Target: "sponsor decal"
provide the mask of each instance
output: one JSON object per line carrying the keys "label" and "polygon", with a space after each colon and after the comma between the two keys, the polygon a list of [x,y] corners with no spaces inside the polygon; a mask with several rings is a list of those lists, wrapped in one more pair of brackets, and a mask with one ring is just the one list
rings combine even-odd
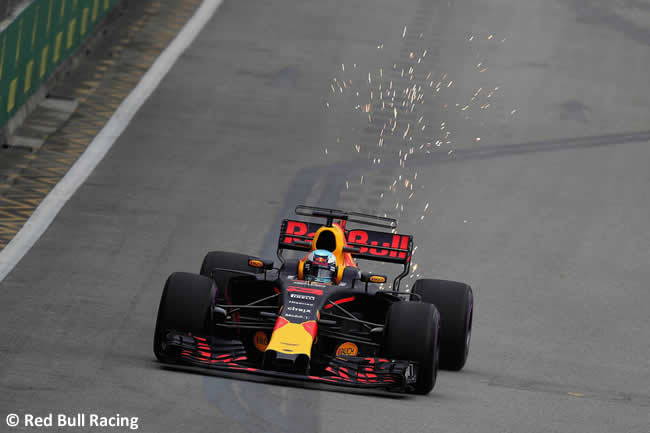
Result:
{"label": "sponsor decal", "polygon": [[[408,249],[408,245],[409,237],[405,235],[375,232],[371,232],[364,230],[353,230],[348,233],[347,239],[348,243],[369,245],[366,247],[360,247],[360,252],[376,256],[386,256],[403,259],[407,257],[406,252],[391,251],[381,248],[371,248],[371,246],[402,249]],[[370,237],[378,239],[369,241]]]}
{"label": "sponsor decal", "polygon": [[315,295],[321,295],[323,294],[323,290],[304,287],[296,286],[288,286],[287,291],[290,292],[298,292],[310,294]]}
{"label": "sponsor decal", "polygon": [[313,303],[303,302],[293,300],[289,300],[289,304],[291,305],[295,305],[311,307],[310,310],[310,312],[314,305]]}
{"label": "sponsor decal", "polygon": [[313,316],[314,308],[313,304],[308,306],[299,306],[295,305],[295,303],[290,301],[289,303],[283,312],[283,317],[289,317],[294,318],[301,319],[301,321],[309,320]]}
{"label": "sponsor decal", "polygon": [[[318,228],[321,226],[317,224],[309,224],[309,228],[307,223],[298,221],[288,221],[285,233],[288,235],[306,236],[310,238],[313,238]],[[283,238],[283,242],[289,244],[295,241],[303,240],[301,239],[287,236]],[[312,230],[309,234],[308,232],[311,227]]]}
{"label": "sponsor decal", "polygon": [[338,346],[338,347],[336,351],[336,356],[339,357],[352,357],[357,355],[358,353],[358,349],[357,345],[351,342],[345,342]]}
{"label": "sponsor decal", "polygon": [[259,352],[264,352],[268,346],[269,342],[268,336],[264,332],[260,331],[259,331],[254,334],[253,338],[253,342],[257,350],[261,351]]}
{"label": "sponsor decal", "polygon": [[305,300],[311,301],[315,301],[317,297],[308,295],[303,295],[292,293],[288,295],[291,298]]}
{"label": "sponsor decal", "polygon": [[[379,257],[386,257],[408,261],[411,259],[406,252],[390,251],[385,248],[408,250],[410,236],[406,235],[381,232],[359,229],[355,229],[346,233],[346,241],[360,248],[360,252],[357,256],[361,255]],[[286,226],[282,239],[282,243],[286,245],[290,245],[296,241],[304,241],[306,240],[289,236],[290,235],[305,236],[312,240],[318,228],[323,227],[319,224],[288,220]]]}

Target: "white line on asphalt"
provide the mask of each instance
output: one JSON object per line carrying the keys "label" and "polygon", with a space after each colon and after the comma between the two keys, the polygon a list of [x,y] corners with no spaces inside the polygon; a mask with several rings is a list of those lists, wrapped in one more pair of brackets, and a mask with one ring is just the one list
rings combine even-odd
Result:
{"label": "white line on asphalt", "polygon": [[104,127],[69,171],[43,200],[18,233],[0,253],[0,281],[3,280],[42,235],[65,204],[103,158],[128,125],[140,108],[153,92],[181,55],[190,45],[209,21],[221,4],[223,0],[204,0],[200,7],[176,37],[157,59],[135,88],[122,103]]}

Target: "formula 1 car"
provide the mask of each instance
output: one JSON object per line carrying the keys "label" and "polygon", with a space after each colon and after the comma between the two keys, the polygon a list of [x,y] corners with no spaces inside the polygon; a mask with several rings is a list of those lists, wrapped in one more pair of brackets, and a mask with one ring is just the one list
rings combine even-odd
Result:
{"label": "formula 1 car", "polygon": [[[278,268],[273,261],[237,253],[214,251],[207,254],[201,266],[200,275],[176,272],[167,279],[160,302],[154,336],[154,353],[160,362],[337,385],[426,394],[433,389],[439,367],[457,371],[463,368],[468,357],[473,313],[473,295],[470,286],[459,282],[431,279],[418,279],[410,291],[400,291],[400,282],[409,273],[413,244],[412,236],[395,233],[397,223],[395,219],[333,209],[299,206],[295,210],[298,215],[326,220],[322,223],[284,219],[282,223],[277,250]],[[306,257],[290,259],[283,256],[287,249],[304,252],[325,251],[335,256],[334,279],[330,284],[306,279]],[[388,289],[386,275],[360,271],[355,260],[369,260],[403,265],[403,269]],[[348,223],[392,229],[388,232],[347,227]]]}

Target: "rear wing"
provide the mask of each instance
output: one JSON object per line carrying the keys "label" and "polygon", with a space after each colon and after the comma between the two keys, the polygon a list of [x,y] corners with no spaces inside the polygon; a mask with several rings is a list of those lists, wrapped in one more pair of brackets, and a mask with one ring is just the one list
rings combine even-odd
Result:
{"label": "rear wing", "polygon": [[[388,233],[364,229],[344,230],[347,246],[359,248],[359,252],[351,252],[353,258],[393,263],[405,265],[410,262],[413,245],[413,240],[411,235]],[[311,242],[315,233],[324,224],[294,220],[285,219],[282,223],[278,247],[280,249],[303,251],[309,251],[310,247],[302,245],[295,241]]]}
{"label": "rear wing", "polygon": [[349,230],[345,228],[346,222],[351,222],[385,228],[394,230],[398,223],[395,219],[333,209],[299,206],[295,209],[298,215],[309,216],[326,219],[326,224],[288,219],[283,220],[278,243],[278,257],[283,261],[282,250],[310,251],[311,247],[304,242],[311,242],[318,229],[325,225],[330,227],[336,219],[344,230],[347,246],[359,249],[350,253],[353,258],[399,264],[403,265],[404,269],[395,279],[393,289],[398,291],[400,281],[409,273],[413,247],[413,237],[409,235],[356,228]]}

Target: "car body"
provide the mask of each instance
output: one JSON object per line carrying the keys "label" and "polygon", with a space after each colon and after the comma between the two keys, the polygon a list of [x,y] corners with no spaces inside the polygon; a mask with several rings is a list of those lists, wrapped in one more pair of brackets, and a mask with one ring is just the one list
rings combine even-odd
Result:
{"label": "car body", "polygon": [[[167,281],[160,304],[154,340],[154,352],[162,362],[223,371],[234,371],[321,383],[427,394],[434,386],[440,358],[440,314],[434,302],[422,302],[436,290],[400,292],[400,282],[409,272],[413,248],[413,236],[395,233],[397,221],[393,219],[333,209],[299,206],[295,209],[298,215],[325,219],[325,223],[287,219],[282,222],[277,254],[280,265],[275,267],[273,261],[236,253],[212,252],[206,255],[199,275],[175,273]],[[283,257],[287,250],[308,253],[318,249],[330,251],[336,257],[338,265],[335,280],[330,284],[306,281],[303,274],[306,257],[291,259]],[[370,260],[402,265],[402,269],[388,289],[386,276],[360,271],[357,260]],[[463,366],[467,355],[473,300],[469,286],[462,285],[456,298],[464,298],[463,314],[454,313],[457,323],[463,321],[465,330]],[[347,227],[348,223],[386,228],[389,232]]]}

